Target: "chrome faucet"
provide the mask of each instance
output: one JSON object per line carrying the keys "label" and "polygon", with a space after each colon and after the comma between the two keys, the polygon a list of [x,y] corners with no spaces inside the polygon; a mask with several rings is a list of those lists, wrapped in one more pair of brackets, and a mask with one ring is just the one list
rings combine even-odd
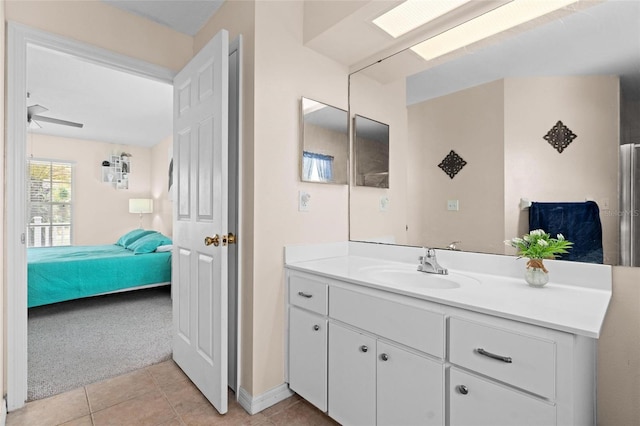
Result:
{"label": "chrome faucet", "polygon": [[448,245],[447,248],[449,250],[457,251],[461,250],[457,247],[457,244],[461,243],[461,241],[454,241]]}
{"label": "chrome faucet", "polygon": [[436,254],[435,249],[431,248],[425,248],[425,256],[419,256],[419,260],[418,271],[429,273],[448,275],[448,270],[439,265],[436,258]]}

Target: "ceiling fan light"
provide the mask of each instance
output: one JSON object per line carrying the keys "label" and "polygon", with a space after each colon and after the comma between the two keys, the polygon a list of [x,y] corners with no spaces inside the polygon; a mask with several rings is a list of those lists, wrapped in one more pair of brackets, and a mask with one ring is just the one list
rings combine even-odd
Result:
{"label": "ceiling fan light", "polygon": [[576,0],[513,0],[513,1],[468,21],[414,46],[410,49],[426,60],[430,60],[517,26],[547,14],[576,2]]}
{"label": "ceiling fan light", "polygon": [[373,20],[374,24],[395,38],[399,37],[451,11],[470,0],[408,0]]}

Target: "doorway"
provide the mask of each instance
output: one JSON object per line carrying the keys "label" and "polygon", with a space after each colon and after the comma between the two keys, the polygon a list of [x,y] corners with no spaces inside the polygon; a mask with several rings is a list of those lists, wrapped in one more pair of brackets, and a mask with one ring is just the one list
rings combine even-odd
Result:
{"label": "doorway", "polygon": [[[174,73],[170,70],[81,43],[9,22],[8,28],[7,63],[7,144],[6,190],[7,224],[5,237],[7,258],[7,351],[7,404],[9,410],[14,410],[24,405],[27,395],[27,265],[25,244],[26,216],[26,143],[27,137],[26,124],[26,55],[29,46],[42,47],[81,58],[87,61],[172,85]],[[236,281],[230,282],[230,315],[229,325],[234,329],[229,342],[230,378],[231,389],[236,389],[238,352],[237,345],[238,315],[237,305],[239,256],[235,255],[233,269]],[[236,140],[229,145],[237,147],[233,151],[239,156],[239,132],[236,132]],[[237,222],[239,215],[239,204],[236,197],[233,216]],[[239,129],[239,106],[236,101],[235,128]],[[238,169],[236,168],[234,193],[239,193]],[[236,70],[240,72],[239,62],[235,62]],[[239,86],[239,78],[237,73],[234,80]],[[235,157],[235,164],[239,166],[239,157]],[[229,51],[237,53],[239,48]]]}

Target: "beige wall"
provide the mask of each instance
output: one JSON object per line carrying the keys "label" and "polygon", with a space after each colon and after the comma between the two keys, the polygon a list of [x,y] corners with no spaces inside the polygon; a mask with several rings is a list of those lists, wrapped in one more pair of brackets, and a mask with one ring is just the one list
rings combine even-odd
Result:
{"label": "beige wall", "polygon": [[[407,154],[407,109],[405,105],[406,91],[405,82],[401,80],[386,84],[381,84],[361,73],[351,77],[351,116],[360,115],[389,125],[389,189],[352,186],[350,197],[352,217],[357,218],[350,223],[349,235],[352,240],[392,242],[399,244],[407,244],[407,216],[413,212],[410,204],[413,200],[408,199],[406,186],[408,169],[407,164],[410,159]],[[386,211],[380,211],[380,200],[384,196],[390,200]]]}
{"label": "beige wall", "polygon": [[122,11],[97,0],[76,1],[72,0],[7,0],[6,5],[6,19],[24,24],[37,29],[67,37],[174,70],[180,70],[193,55],[193,38],[153,22]]}
{"label": "beige wall", "polygon": [[[497,81],[417,104],[409,106],[409,133],[411,177],[408,182],[410,190],[409,199],[413,200],[419,213],[410,227],[411,241],[417,245],[428,243],[435,247],[445,247],[454,241],[460,241],[459,247],[465,250],[500,253],[504,251],[504,139],[504,87],[502,81]],[[452,179],[438,166],[452,149],[468,163]],[[447,211],[447,200],[459,200],[459,211]]]}
{"label": "beige wall", "polygon": [[[255,3],[255,68],[254,199],[253,204],[254,216],[253,335],[253,362],[252,395],[258,395],[283,383],[284,373],[284,289],[283,246],[287,244],[315,242],[341,241],[348,238],[347,185],[301,183],[299,177],[300,151],[299,110],[300,100],[303,96],[347,110],[347,72],[346,68],[303,46],[303,2],[274,1]],[[298,212],[297,202],[300,189],[312,195],[310,212]]]}
{"label": "beige wall", "polygon": [[640,288],[640,268],[613,267],[613,295],[598,343],[598,384],[597,388],[598,400],[598,426],[623,426],[640,424]]}
{"label": "beige wall", "polygon": [[[607,199],[612,209],[617,209],[618,179],[619,104],[619,81],[617,77],[605,76],[518,78],[505,79],[505,176],[509,177],[505,182],[505,235],[510,238],[528,232],[528,212],[519,210],[519,201],[521,197],[534,201],[583,201],[591,199],[597,202],[601,209],[605,264],[618,263],[618,216],[604,211],[604,203]],[[560,120],[578,136],[562,153],[558,152],[542,137]]]}
{"label": "beige wall", "polygon": [[[121,145],[35,134],[29,134],[27,138],[27,153],[31,158],[74,162],[73,207],[73,245],[89,245],[112,244],[123,234],[139,226],[139,215],[129,213],[128,204],[130,198],[149,198],[151,194],[151,149],[133,146]],[[115,189],[115,185],[101,182],[101,163],[112,154],[118,154],[122,152],[132,153],[128,190]],[[144,214],[142,225],[146,229],[151,228],[152,215]]]}
{"label": "beige wall", "polygon": [[154,201],[154,211],[151,217],[151,228],[171,237],[172,235],[173,218],[172,209],[172,199],[168,191],[169,174],[168,174],[170,158],[172,158],[173,141],[173,137],[169,136],[151,148],[151,167],[150,194]]}

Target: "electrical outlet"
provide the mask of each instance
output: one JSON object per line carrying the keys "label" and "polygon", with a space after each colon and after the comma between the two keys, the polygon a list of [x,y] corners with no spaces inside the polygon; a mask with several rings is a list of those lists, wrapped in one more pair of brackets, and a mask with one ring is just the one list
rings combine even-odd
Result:
{"label": "electrical outlet", "polygon": [[447,210],[450,211],[458,211],[459,209],[459,201],[457,200],[448,200],[447,203]]}
{"label": "electrical outlet", "polygon": [[299,211],[302,212],[306,212],[310,210],[310,206],[311,196],[308,192],[304,191],[299,191]]}

